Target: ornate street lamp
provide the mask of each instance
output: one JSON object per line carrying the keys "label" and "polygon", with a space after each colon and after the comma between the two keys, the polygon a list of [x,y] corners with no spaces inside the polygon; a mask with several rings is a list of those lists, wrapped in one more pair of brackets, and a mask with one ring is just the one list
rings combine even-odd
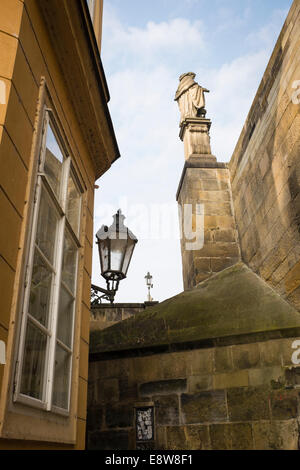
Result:
{"label": "ornate street lamp", "polygon": [[153,278],[151,274],[150,273],[149,271],[146,276],[145,276],[147,288],[148,288],[148,302],[151,302],[152,300],[151,294],[150,293],[150,289],[153,288],[152,279]]}
{"label": "ornate street lamp", "polygon": [[101,271],[101,275],[105,278],[107,286],[107,290],[94,285],[92,285],[92,305],[98,304],[103,298],[113,303],[116,292],[117,292],[120,280],[126,278],[128,269],[135,246],[138,240],[128,228],[124,224],[125,217],[119,209],[113,217],[115,219],[110,227],[103,225],[99,230],[96,235],[99,253]]}

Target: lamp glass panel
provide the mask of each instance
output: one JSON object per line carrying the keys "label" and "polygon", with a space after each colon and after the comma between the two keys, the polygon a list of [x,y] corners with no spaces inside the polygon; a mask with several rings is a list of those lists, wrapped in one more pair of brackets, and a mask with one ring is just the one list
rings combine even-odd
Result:
{"label": "lamp glass panel", "polygon": [[109,239],[104,239],[106,240],[100,240],[99,243],[99,254],[100,256],[102,273],[108,270],[109,268]]}
{"label": "lamp glass panel", "polygon": [[125,257],[124,258],[122,270],[125,276],[127,273],[130,261],[135,245],[135,241],[129,238],[128,239],[128,243],[126,249]]}
{"label": "lamp glass panel", "polygon": [[127,239],[112,239],[111,242],[111,265],[110,270],[113,271],[119,271],[123,272],[122,269],[122,263],[127,243]]}

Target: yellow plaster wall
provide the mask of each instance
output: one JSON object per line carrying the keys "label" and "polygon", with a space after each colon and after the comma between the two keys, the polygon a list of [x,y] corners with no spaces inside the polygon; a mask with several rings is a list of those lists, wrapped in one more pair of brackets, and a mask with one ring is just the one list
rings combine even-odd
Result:
{"label": "yellow plaster wall", "polygon": [[[93,240],[93,205],[95,172],[87,151],[71,102],[68,96],[67,84],[63,79],[41,14],[36,0],[1,0],[0,7],[0,79],[5,81],[7,96],[6,105],[0,105],[0,208],[2,222],[0,233],[0,337],[7,345],[7,365],[0,365],[1,404],[3,408],[7,393],[11,393],[9,386],[13,369],[13,361],[16,339],[16,326],[19,320],[18,301],[20,277],[24,260],[24,244],[27,232],[28,211],[32,166],[32,142],[36,124],[39,90],[42,76],[44,77],[52,99],[72,150],[74,164],[84,183],[86,192],[83,210],[81,241],[82,245],[77,298],[80,299],[78,329],[79,348],[75,353],[74,367],[78,374],[75,383],[79,399],[77,413],[76,444],[67,448],[84,448],[85,444],[85,433],[89,328],[89,308],[91,273],[91,255]],[[0,439],[0,448],[66,448],[64,445],[42,442]]]}

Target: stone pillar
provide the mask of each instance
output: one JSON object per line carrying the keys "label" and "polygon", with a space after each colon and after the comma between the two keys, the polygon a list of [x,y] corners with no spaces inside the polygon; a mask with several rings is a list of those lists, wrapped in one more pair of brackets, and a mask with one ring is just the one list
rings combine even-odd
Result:
{"label": "stone pillar", "polygon": [[[211,153],[209,131],[211,124],[209,119],[195,117],[186,119],[181,123],[180,136],[184,143],[185,162],[177,194],[177,200],[180,207],[180,221],[182,233],[181,245],[183,272],[184,290],[189,289],[218,272],[234,264],[240,260],[240,252],[237,229],[233,209],[229,170],[226,163],[219,162]],[[189,232],[189,226],[194,235],[194,240],[199,242],[194,243]],[[201,240],[201,230],[203,235]]]}
{"label": "stone pillar", "polygon": [[179,136],[184,143],[185,160],[188,160],[190,158],[201,158],[203,162],[206,161],[210,162],[212,161],[216,161],[216,157],[211,154],[210,139],[209,132],[211,125],[211,121],[208,119],[194,117],[196,118],[187,118],[181,123]]}

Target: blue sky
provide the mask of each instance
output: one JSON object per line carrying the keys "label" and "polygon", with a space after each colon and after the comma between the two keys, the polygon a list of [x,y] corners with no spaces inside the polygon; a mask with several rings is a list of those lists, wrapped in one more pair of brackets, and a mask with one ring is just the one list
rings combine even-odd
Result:
{"label": "blue sky", "polygon": [[[206,97],[207,116],[212,120],[211,137],[212,151],[219,161],[229,161],[266,66],[291,4],[292,0],[165,0],[104,0],[102,52],[102,59],[111,96],[109,106],[120,151],[121,157],[97,183],[100,187],[96,192],[95,209],[95,233],[103,223],[110,224],[112,214],[120,207],[127,218],[125,222],[139,240],[129,270],[127,279],[121,282],[116,302],[141,302],[146,300],[147,292],[144,277],[149,270],[153,276],[154,287],[152,294],[155,300],[161,301],[178,293],[183,289],[177,208],[175,196],[184,162],[183,145],[179,138],[179,112],[174,97],[180,74],[190,71],[196,73],[196,81],[210,90]],[[102,285],[97,252],[94,248],[93,265],[93,283]]]}

